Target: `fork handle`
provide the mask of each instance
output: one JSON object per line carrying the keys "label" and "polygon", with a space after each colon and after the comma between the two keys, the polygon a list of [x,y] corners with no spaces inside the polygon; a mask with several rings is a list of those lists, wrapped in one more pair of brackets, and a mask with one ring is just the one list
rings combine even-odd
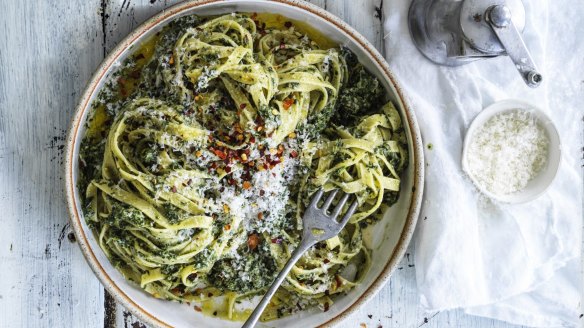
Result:
{"label": "fork handle", "polygon": [[282,283],[292,268],[301,257],[315,242],[310,240],[306,240],[304,237],[298,246],[294,251],[286,264],[272,284],[271,286],[255,309],[241,328],[253,328],[274,294]]}

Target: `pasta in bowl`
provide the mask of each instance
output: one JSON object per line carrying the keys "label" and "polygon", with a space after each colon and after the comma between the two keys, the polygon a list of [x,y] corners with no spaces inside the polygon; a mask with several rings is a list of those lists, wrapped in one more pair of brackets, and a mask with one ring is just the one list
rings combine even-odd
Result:
{"label": "pasta in bowl", "polygon": [[380,80],[366,69],[350,49],[338,46],[296,22],[277,15],[243,12],[224,15],[189,15],[173,20],[131,53],[98,92],[86,117],[86,129],[79,143],[79,176],[76,187],[82,193],[79,200],[86,224],[108,261],[128,280],[157,299],[180,301],[207,315],[242,321],[249,313],[249,300],[263,293],[293,251],[301,235],[303,210],[316,190],[338,188],[355,195],[360,205],[347,227],[336,237],[315,246],[298,262],[261,318],[266,322],[310,309],[328,312],[337,298],[360,286],[370,271],[372,251],[364,240],[364,231],[375,225],[400,198],[401,177],[411,161],[407,133],[401,116]]}

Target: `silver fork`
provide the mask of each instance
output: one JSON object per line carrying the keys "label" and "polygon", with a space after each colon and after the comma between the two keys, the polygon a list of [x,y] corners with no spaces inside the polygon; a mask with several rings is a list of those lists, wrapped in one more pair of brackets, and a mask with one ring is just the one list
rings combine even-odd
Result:
{"label": "silver fork", "polygon": [[314,195],[309,206],[305,211],[303,218],[303,236],[298,246],[295,250],[286,264],[262,299],[248,319],[242,327],[247,328],[254,327],[265,308],[294,265],[309,248],[317,243],[331,238],[337,235],[344,227],[350,218],[354,213],[358,204],[356,199],[351,205],[340,221],[336,220],[349,198],[349,194],[344,194],[329,216],[327,212],[339,190],[333,190],[328,196],[320,209],[317,205],[324,193],[322,189]]}

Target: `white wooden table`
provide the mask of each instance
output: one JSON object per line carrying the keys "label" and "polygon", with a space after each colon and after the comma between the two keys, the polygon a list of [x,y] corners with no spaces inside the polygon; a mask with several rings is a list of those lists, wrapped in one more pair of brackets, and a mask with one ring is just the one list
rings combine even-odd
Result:
{"label": "white wooden table", "polygon": [[[64,197],[63,164],[65,136],[79,95],[95,69],[109,50],[135,27],[154,14],[178,1],[154,0],[0,0],[0,327],[145,327],[127,311],[118,305],[104,290],[85,262],[70,230]],[[459,311],[427,314],[418,305],[412,247],[385,288],[366,306],[343,323],[342,327],[430,327],[463,327],[468,328],[517,327],[500,322],[466,315]],[[383,52],[383,38],[381,9],[384,0],[310,0],[342,18],[364,35]]]}

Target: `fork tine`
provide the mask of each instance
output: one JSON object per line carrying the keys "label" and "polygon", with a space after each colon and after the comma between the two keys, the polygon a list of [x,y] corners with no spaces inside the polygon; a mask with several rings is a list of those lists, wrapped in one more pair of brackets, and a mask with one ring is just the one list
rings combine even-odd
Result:
{"label": "fork tine", "polygon": [[350,206],[349,208],[343,217],[339,222],[342,225],[340,226],[344,226],[352,216],[356,210],[358,206],[358,202],[356,199]]}
{"label": "fork tine", "polygon": [[344,194],[334,209],[331,215],[332,218],[335,219],[337,218],[343,207],[346,203],[349,197],[349,194]]}
{"label": "fork tine", "polygon": [[334,189],[329,195],[325,201],[322,207],[322,210],[326,212],[329,206],[330,206],[334,199],[337,193],[338,193],[338,189]]}
{"label": "fork tine", "polygon": [[320,200],[324,192],[321,187],[318,191],[313,197],[309,206],[309,207],[313,207],[316,208],[317,206],[317,204]]}

